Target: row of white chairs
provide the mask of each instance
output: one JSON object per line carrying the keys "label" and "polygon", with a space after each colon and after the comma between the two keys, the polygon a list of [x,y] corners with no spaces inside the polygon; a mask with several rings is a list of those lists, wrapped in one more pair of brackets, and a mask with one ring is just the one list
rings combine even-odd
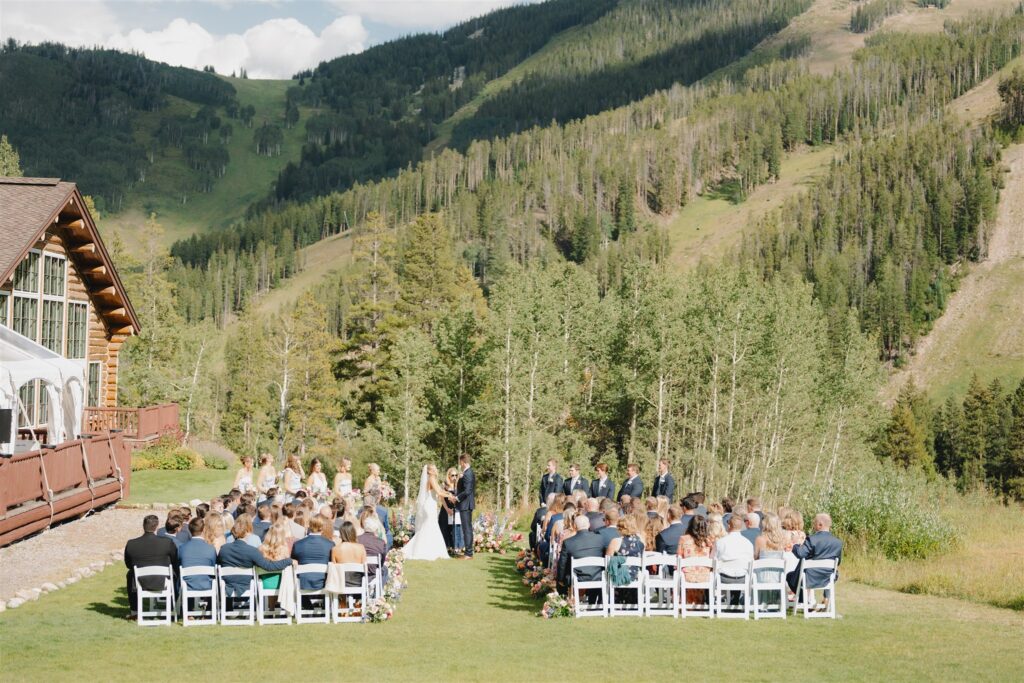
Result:
{"label": "row of white chairs", "polygon": [[[609,557],[571,559],[571,586],[575,616],[650,616],[743,618],[785,618],[790,607],[795,615],[802,611],[804,618],[836,618],[835,582],[837,565],[836,560],[804,560],[800,566],[797,590],[793,599],[789,600],[786,579],[786,561],[782,559],[759,559],[740,567],[729,566],[727,575],[715,559],[701,557],[683,558],[668,554],[647,552],[643,557],[625,557],[625,566],[637,568],[637,579],[625,585],[613,586],[607,572]],[[828,584],[819,587],[829,597],[821,609],[817,609],[813,592],[808,586],[806,571],[813,569],[829,570]],[[685,569],[708,569],[708,580],[699,582],[687,581]],[[599,569],[599,578],[584,582],[576,575],[579,569]],[[686,601],[687,591],[698,591],[707,597],[698,603]],[[627,591],[636,597],[635,602],[621,602],[617,594]],[[599,593],[600,603],[589,603],[585,591],[592,597]]]}
{"label": "row of white chairs", "polygon": [[[182,626],[213,625],[291,624],[294,617],[279,606],[280,589],[265,588],[261,579],[262,570],[250,568],[196,566],[179,568],[180,584],[177,596],[174,589],[174,570],[169,566],[134,567],[137,623],[144,626],[171,625],[180,614]],[[361,621],[369,601],[383,595],[383,580],[379,557],[370,555],[365,564],[354,563],[340,564],[338,570],[345,579],[351,574],[360,575],[360,584],[352,586],[344,585],[339,593],[302,589],[300,577],[307,574],[327,576],[328,564],[308,564],[295,566],[294,573],[296,603],[294,623],[336,623]],[[146,577],[160,577],[164,579],[162,591],[147,591],[140,584],[140,579]],[[225,582],[226,577],[249,578],[245,590],[234,589],[229,596]],[[204,577],[211,579],[211,589],[198,590],[188,587],[187,578]],[[378,565],[373,580],[368,580],[370,565]]]}

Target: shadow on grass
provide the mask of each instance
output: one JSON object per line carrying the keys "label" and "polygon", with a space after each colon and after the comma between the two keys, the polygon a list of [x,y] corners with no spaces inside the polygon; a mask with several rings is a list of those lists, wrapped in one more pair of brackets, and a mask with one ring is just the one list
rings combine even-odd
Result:
{"label": "shadow on grass", "polygon": [[487,563],[486,570],[490,578],[489,583],[490,592],[492,599],[487,602],[490,606],[509,611],[530,613],[535,614],[540,610],[541,604],[529,591],[523,584],[520,576],[515,569],[515,555],[491,557]]}
{"label": "shadow on grass", "polygon": [[129,611],[129,604],[126,588],[118,588],[112,602],[93,602],[88,605],[86,609],[108,617],[119,619],[124,619]]}

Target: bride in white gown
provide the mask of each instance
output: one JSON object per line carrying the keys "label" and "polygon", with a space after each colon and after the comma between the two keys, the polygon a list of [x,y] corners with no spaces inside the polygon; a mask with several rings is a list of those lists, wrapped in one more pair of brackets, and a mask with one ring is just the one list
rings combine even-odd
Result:
{"label": "bride in white gown", "polygon": [[455,498],[451,494],[443,490],[438,483],[436,465],[430,464],[423,467],[415,513],[416,532],[404,548],[405,559],[416,560],[424,560],[449,559],[445,542],[439,526],[438,517],[438,497]]}

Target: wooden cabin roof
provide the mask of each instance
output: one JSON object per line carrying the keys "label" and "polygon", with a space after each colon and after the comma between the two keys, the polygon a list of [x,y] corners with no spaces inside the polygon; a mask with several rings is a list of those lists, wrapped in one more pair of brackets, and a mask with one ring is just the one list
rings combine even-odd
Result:
{"label": "wooden cabin roof", "polygon": [[53,178],[16,178],[0,177],[0,283],[6,282],[29,251],[50,228],[55,228],[67,248],[67,256],[76,266],[90,293],[99,314],[113,331],[139,333],[140,323],[76,184]]}

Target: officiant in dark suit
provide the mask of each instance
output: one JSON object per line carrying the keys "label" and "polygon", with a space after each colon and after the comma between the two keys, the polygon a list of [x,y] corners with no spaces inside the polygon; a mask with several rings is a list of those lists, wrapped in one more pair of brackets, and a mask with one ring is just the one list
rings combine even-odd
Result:
{"label": "officiant in dark suit", "polygon": [[563,478],[557,471],[557,461],[551,458],[547,463],[547,470],[543,475],[540,482],[539,493],[539,503],[542,504],[546,502],[547,498],[550,493],[557,493],[559,494],[563,492]]}
{"label": "officiant in dark suit", "polygon": [[595,468],[598,476],[590,482],[590,498],[599,498],[603,497],[614,501],[615,491],[615,485],[608,476],[608,466],[604,463],[598,463]]}
{"label": "officiant in dark suit", "polygon": [[639,466],[635,464],[631,463],[627,467],[627,471],[628,477],[623,483],[618,495],[617,501],[621,502],[623,497],[627,495],[634,499],[638,499],[642,498],[644,489],[643,483],[639,476]]}
{"label": "officiant in dark suit", "polygon": [[571,495],[576,490],[581,490],[585,492],[589,491],[589,482],[584,478],[580,476],[580,467],[576,464],[569,466],[569,472],[568,477],[564,480],[563,491],[566,496]]}
{"label": "officiant in dark suit", "polygon": [[668,499],[670,503],[674,502],[674,497],[676,486],[674,479],[669,471],[669,462],[666,458],[658,461],[658,473],[653,484],[651,494],[656,497],[664,496]]}
{"label": "officiant in dark suit", "polygon": [[475,474],[471,467],[471,459],[468,453],[463,453],[459,459],[459,465],[462,471],[462,475],[459,479],[456,488],[456,497],[455,508],[461,519],[461,525],[465,546],[465,554],[461,557],[472,560],[474,547],[473,534],[473,511],[475,507]]}

